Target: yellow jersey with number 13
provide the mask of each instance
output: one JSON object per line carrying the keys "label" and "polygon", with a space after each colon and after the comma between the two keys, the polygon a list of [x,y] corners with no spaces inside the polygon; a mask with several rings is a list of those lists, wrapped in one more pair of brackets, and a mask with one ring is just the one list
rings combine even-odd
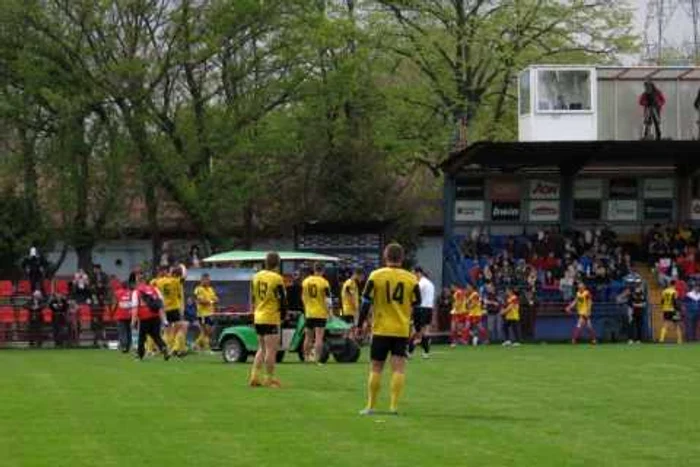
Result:
{"label": "yellow jersey with number 13", "polygon": [[403,269],[386,267],[372,272],[368,279],[363,296],[372,302],[373,310],[372,335],[409,338],[410,333],[410,323],[413,306],[420,302],[420,292],[415,275]]}
{"label": "yellow jersey with number 13", "polygon": [[280,325],[281,321],[281,305],[285,294],[284,281],[281,275],[273,271],[263,270],[254,275],[251,285],[251,302],[254,312],[254,324],[271,325]]}

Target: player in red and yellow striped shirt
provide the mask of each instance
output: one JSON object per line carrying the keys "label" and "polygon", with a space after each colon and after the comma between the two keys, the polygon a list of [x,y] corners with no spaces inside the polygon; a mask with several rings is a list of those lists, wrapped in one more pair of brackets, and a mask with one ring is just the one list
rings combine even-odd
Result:
{"label": "player in red and yellow striped shirt", "polygon": [[572,338],[572,344],[576,344],[579,337],[584,326],[588,329],[591,337],[591,343],[596,345],[596,335],[592,325],[591,319],[593,302],[591,294],[583,282],[579,282],[576,296],[569,306],[567,308],[567,312],[570,313],[575,308],[577,312],[578,318],[577,324],[574,330]]}

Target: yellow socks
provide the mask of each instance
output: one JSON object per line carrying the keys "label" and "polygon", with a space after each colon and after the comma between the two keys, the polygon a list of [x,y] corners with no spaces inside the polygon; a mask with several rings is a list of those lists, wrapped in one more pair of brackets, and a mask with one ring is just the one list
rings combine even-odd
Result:
{"label": "yellow socks", "polygon": [[398,403],[401,395],[405,386],[405,374],[399,373],[392,373],[391,386],[390,411],[395,412],[398,410]]}
{"label": "yellow socks", "polygon": [[370,372],[368,383],[368,398],[367,409],[374,409],[376,404],[377,397],[379,393],[381,385],[381,373]]}
{"label": "yellow socks", "polygon": [[683,334],[682,330],[679,325],[676,329],[677,341],[678,344],[682,344],[683,342]]}
{"label": "yellow socks", "polygon": [[663,326],[660,333],[660,337],[659,341],[661,342],[665,342],[667,331],[667,330],[666,326]]}
{"label": "yellow socks", "polygon": [[179,352],[186,352],[187,349],[185,332],[181,330],[176,334],[175,342],[175,346]]}

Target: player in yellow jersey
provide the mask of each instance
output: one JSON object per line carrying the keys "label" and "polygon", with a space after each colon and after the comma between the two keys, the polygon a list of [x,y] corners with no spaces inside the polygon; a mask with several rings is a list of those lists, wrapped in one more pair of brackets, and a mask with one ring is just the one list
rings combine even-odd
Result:
{"label": "player in yellow jersey", "polygon": [[[305,361],[311,362],[320,360],[323,350],[325,329],[329,313],[328,308],[328,301],[330,298],[330,285],[327,280],[323,277],[324,267],[321,263],[315,263],[313,267],[313,274],[306,278],[302,284],[302,301],[304,306],[305,318],[305,328],[304,353]],[[311,352],[313,348],[314,353]]]}
{"label": "player in yellow jersey", "polygon": [[210,341],[213,323],[212,318],[219,300],[217,293],[211,284],[210,275],[206,273],[202,275],[200,283],[194,290],[194,295],[197,308],[197,316],[200,323],[200,332],[195,345],[202,350],[209,350],[211,345]]}
{"label": "player in yellow jersey", "polygon": [[[518,296],[511,287],[506,289],[506,302],[501,314],[503,317],[504,346],[520,346],[520,300]],[[511,339],[511,334],[513,338]]]}
{"label": "player in yellow jersey", "polygon": [[471,334],[472,343],[475,347],[479,342],[479,338],[483,341],[488,340],[488,335],[486,329],[483,325],[483,309],[479,292],[471,285],[467,285],[466,298],[466,305],[469,318],[467,326],[465,330],[465,337]]}
{"label": "player in yellow jersey", "polygon": [[668,331],[668,327],[674,328],[676,333],[677,343],[680,344],[683,342],[683,333],[680,305],[676,288],[675,280],[672,280],[667,288],[664,289],[662,293],[661,304],[661,310],[663,314],[663,320],[664,320],[660,335],[659,343],[664,343]]}
{"label": "player in yellow jersey", "polygon": [[173,351],[174,355],[181,356],[183,351],[178,344],[177,337],[180,321],[182,320],[183,298],[183,289],[181,280],[179,275],[173,274],[174,271],[169,271],[167,267],[162,267],[157,277],[151,281],[151,285],[158,289],[163,297],[164,307],[168,324],[164,331],[164,339],[169,348]]}
{"label": "player in yellow jersey", "polygon": [[386,359],[390,353],[392,370],[390,408],[390,414],[398,414],[398,403],[405,384],[405,366],[409,341],[412,309],[421,303],[420,289],[415,275],[402,268],[404,257],[404,251],[400,244],[392,243],[385,248],[384,255],[385,267],[376,270],[371,273],[364,288],[363,301],[360,312],[358,326],[361,330],[372,306],[373,312],[371,349],[371,367],[368,384],[368,403],[361,415],[373,415],[377,398],[381,385],[381,378]]}
{"label": "player in yellow jersey", "polygon": [[359,290],[359,284],[364,280],[364,270],[361,268],[356,268],[351,277],[344,282],[341,290],[342,320],[354,327],[357,323],[357,316],[359,312],[360,295]]}
{"label": "player in yellow jersey", "polygon": [[467,296],[465,290],[456,287],[453,293],[453,304],[451,312],[451,327],[450,344],[452,348],[456,347],[460,336],[462,336],[461,343],[465,345],[466,341],[464,336],[469,320],[469,316],[467,310]]}
{"label": "player in yellow jersey", "polygon": [[582,330],[584,326],[588,329],[591,337],[591,343],[596,345],[596,335],[592,323],[592,313],[593,301],[589,290],[588,290],[583,282],[579,282],[576,295],[574,299],[569,305],[566,310],[569,314],[575,307],[578,317],[576,326],[574,329],[572,339],[572,344],[576,344]]}
{"label": "player in yellow jersey", "polygon": [[[283,317],[287,309],[287,304],[284,280],[278,271],[280,266],[280,255],[275,252],[271,252],[266,255],[265,268],[254,275],[251,284],[251,306],[254,313],[254,324],[258,338],[258,348],[249,380],[250,386],[255,387],[263,386],[277,388],[281,386],[279,380],[275,378],[275,370],[276,360],[279,344],[279,330]],[[265,372],[265,378],[260,378],[264,366]]]}

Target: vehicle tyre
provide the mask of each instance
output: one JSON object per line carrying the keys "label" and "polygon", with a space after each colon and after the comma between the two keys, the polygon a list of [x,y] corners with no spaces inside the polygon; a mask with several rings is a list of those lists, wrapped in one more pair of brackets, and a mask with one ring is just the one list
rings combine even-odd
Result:
{"label": "vehicle tyre", "polygon": [[350,339],[346,339],[342,349],[338,351],[333,353],[334,359],[339,363],[354,363],[358,361],[360,356],[361,350],[359,345],[354,341]]}
{"label": "vehicle tyre", "polygon": [[318,359],[318,362],[323,364],[327,363],[330,357],[330,350],[329,346],[327,342],[324,342],[321,355]]}
{"label": "vehicle tyre", "polygon": [[285,351],[278,351],[276,355],[276,362],[278,363],[282,363],[284,359],[285,355]]}
{"label": "vehicle tyre", "polygon": [[222,356],[225,363],[242,363],[246,362],[247,358],[247,352],[243,344],[237,337],[232,337],[225,340],[222,346]]}

